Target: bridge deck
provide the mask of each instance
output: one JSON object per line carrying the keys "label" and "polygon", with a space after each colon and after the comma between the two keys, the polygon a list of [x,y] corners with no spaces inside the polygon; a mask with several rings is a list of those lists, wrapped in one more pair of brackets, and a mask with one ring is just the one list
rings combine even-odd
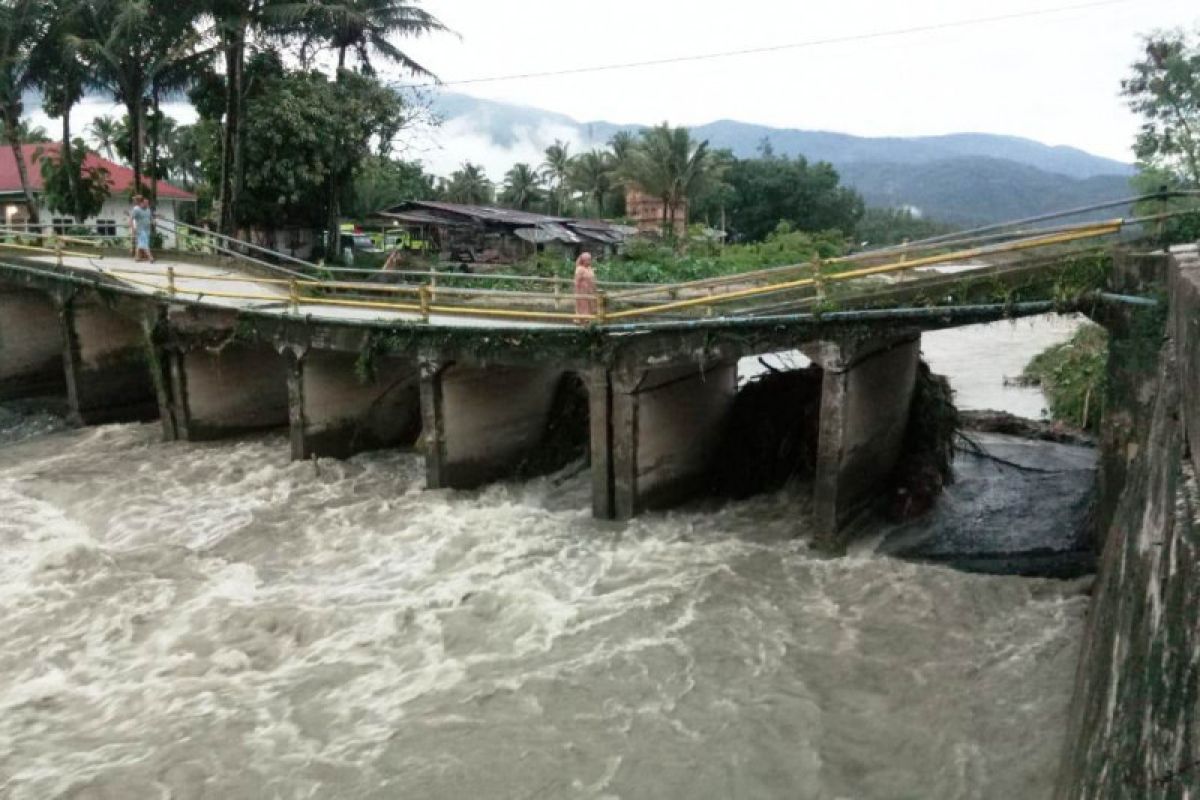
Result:
{"label": "bridge deck", "polygon": [[[240,269],[164,259],[150,263],[119,256],[90,257],[81,255],[64,255],[61,259],[61,267],[86,275],[102,275],[121,284],[128,289],[151,296],[165,296],[169,289],[168,267],[176,269],[174,297],[180,300],[233,309],[252,309],[261,313],[296,314],[329,321],[396,322],[411,323],[427,321],[420,312],[370,307],[357,307],[300,302],[293,309],[286,281],[272,282]],[[427,325],[461,328],[539,329],[572,328],[570,324],[541,321],[486,318],[433,312],[428,315]],[[52,255],[23,256],[21,260],[57,268],[60,260]]]}

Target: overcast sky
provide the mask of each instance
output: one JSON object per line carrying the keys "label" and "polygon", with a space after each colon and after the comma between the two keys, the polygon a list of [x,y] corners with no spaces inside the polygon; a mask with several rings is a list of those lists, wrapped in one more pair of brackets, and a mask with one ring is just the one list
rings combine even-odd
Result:
{"label": "overcast sky", "polygon": [[[929,31],[708,60],[561,76],[460,84],[462,80],[703,54],[884,32],[1082,5],[1096,0],[837,0],[830,2],[763,0],[668,2],[613,0],[586,5],[574,0],[423,0],[423,5],[459,34],[401,41],[401,48],[441,77],[451,91],[557,111],[585,122],[700,124],[723,118],[781,127],[828,130],[870,136],[981,132],[1017,135],[1128,161],[1137,122],[1119,95],[1120,82],[1139,53],[1140,36],[1156,29],[1179,27],[1195,31],[1200,25],[1200,7],[1192,0],[1116,0],[1105,5]],[[496,178],[516,160],[537,162],[546,143],[571,131],[520,132],[519,147],[500,148],[464,123],[414,132],[404,156],[422,159],[436,174],[447,174],[465,159],[483,163]],[[110,101],[90,97],[73,115],[77,131],[99,114],[120,115],[124,110]],[[195,119],[193,108],[174,103],[167,112],[184,123]],[[33,120],[56,132],[58,123],[31,109]],[[413,82],[412,77],[392,74],[397,81]]]}
{"label": "overcast sky", "polygon": [[[915,135],[973,131],[1019,135],[1052,144],[1067,144],[1128,162],[1136,121],[1119,96],[1119,83],[1139,51],[1139,34],[1166,27],[1197,28],[1200,8],[1193,0],[1132,0],[1111,5],[937,31],[753,55],[589,74],[448,86],[455,91],[562,112],[583,121],[597,119],[626,123],[696,124],[726,118],[781,127],[831,130],[863,135]],[[457,0],[424,0],[423,5],[461,35],[403,42],[405,50],[447,81],[777,45],[1076,5],[1088,0],[887,0],[838,0],[834,2],[781,2],[774,0],[663,2],[616,0],[585,4],[572,0]]]}

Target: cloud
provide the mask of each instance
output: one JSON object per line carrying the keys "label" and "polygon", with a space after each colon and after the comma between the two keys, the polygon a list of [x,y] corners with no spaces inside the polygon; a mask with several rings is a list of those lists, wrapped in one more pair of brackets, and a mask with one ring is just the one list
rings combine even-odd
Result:
{"label": "cloud", "polygon": [[472,114],[448,119],[442,126],[427,133],[431,143],[427,149],[413,154],[423,162],[427,170],[436,175],[447,176],[467,161],[482,165],[490,178],[498,184],[502,181],[504,173],[515,163],[524,162],[536,167],[542,163],[545,149],[557,140],[568,142],[572,152],[578,152],[585,147],[585,140],[580,128],[558,123],[545,123],[534,126],[516,125],[502,130],[503,136],[498,136],[486,114]]}

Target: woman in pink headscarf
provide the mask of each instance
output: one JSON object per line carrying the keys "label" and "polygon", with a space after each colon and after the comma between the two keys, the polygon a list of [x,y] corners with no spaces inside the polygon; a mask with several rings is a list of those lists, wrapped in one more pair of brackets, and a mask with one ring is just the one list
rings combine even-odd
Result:
{"label": "woman in pink headscarf", "polygon": [[584,251],[578,258],[575,265],[574,285],[576,321],[582,323],[589,321],[597,312],[595,272],[592,267],[592,257],[590,253]]}

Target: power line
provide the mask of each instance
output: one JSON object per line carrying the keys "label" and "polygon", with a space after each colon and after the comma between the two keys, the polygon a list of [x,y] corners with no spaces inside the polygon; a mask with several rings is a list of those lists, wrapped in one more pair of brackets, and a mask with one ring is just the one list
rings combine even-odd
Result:
{"label": "power line", "polygon": [[1129,4],[1134,0],[1101,0],[1094,2],[946,22],[782,44],[725,51],[601,65],[434,82],[403,84],[393,84],[394,88],[433,88],[443,86],[456,86],[620,70],[735,57],[825,46],[836,44],[904,36],[918,33],[960,28],[1104,7]]}

